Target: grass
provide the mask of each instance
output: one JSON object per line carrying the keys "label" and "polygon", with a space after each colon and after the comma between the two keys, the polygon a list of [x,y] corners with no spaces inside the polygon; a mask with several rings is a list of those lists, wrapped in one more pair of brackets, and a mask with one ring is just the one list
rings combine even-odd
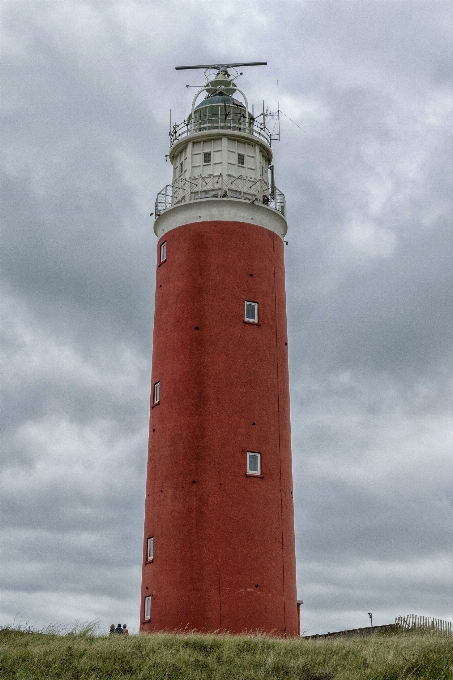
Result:
{"label": "grass", "polygon": [[188,635],[164,634],[102,637],[95,635],[93,627],[86,626],[65,634],[60,634],[54,629],[38,632],[22,628],[0,628],[0,679],[5,680],[180,680],[416,680],[453,680],[453,638],[418,633],[376,634],[366,638],[352,638],[313,640],[283,640],[260,636]]}

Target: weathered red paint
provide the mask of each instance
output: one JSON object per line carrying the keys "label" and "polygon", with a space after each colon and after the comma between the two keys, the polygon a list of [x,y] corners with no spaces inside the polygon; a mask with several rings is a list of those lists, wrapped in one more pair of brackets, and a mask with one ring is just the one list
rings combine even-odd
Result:
{"label": "weathered red paint", "polygon": [[[255,631],[292,636],[298,634],[290,432],[289,389],[283,243],[280,237],[264,227],[238,222],[215,221],[188,224],[169,231],[157,243],[167,242],[167,261],[157,265],[152,374],[152,385],[160,380],[160,403],[151,407],[146,503],[141,618],[142,632],[189,629],[237,633]],[[261,452],[262,477],[246,476],[246,451]],[[244,300],[259,303],[259,324],[244,323]],[[154,560],[146,562],[146,543],[149,536],[154,536]],[[144,597],[152,595],[151,621],[144,621]]]}

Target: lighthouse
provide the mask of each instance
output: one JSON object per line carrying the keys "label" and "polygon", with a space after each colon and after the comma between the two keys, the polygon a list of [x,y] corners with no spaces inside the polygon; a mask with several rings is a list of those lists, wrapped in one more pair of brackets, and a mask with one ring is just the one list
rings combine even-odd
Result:
{"label": "lighthouse", "polygon": [[242,633],[258,631],[279,636],[295,636],[299,631],[295,554],[284,254],[284,239],[287,229],[284,194],[275,186],[271,136],[264,111],[258,117],[237,84],[233,68],[244,64],[205,66],[206,83],[196,93],[186,120],[171,126],[169,158],[173,168],[172,181],[156,197],[154,230],[157,237],[156,282],[152,364],[149,445],[146,488],[140,626],[141,632],[184,631]]}

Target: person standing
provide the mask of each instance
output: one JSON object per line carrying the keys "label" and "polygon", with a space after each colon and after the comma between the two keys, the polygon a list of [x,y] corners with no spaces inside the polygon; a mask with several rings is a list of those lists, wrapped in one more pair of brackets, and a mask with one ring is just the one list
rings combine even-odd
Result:
{"label": "person standing", "polygon": [[128,632],[127,625],[125,624],[123,624],[123,634],[128,635],[129,635],[129,630]]}
{"label": "person standing", "polygon": [[121,625],[119,622],[117,626],[115,629],[115,633],[118,634],[123,634],[123,630]]}
{"label": "person standing", "polygon": [[110,635],[115,634],[115,626],[116,625],[112,624],[111,623],[109,633]]}

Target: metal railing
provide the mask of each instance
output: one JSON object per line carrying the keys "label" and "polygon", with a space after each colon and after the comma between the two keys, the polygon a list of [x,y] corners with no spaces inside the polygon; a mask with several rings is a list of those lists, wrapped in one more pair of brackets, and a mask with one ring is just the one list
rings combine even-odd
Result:
{"label": "metal railing", "polygon": [[271,132],[261,123],[256,120],[251,120],[247,123],[244,116],[239,117],[235,116],[230,117],[225,120],[216,116],[193,121],[185,120],[178,124],[174,124],[170,132],[170,146],[180,139],[190,134],[198,132],[204,132],[208,130],[229,130],[247,133],[262,138],[270,147],[271,143]]}
{"label": "metal railing", "polygon": [[218,175],[200,176],[187,179],[182,177],[178,178],[171,184],[167,185],[157,194],[155,206],[155,216],[157,217],[167,210],[181,204],[211,198],[232,198],[263,205],[273,209],[285,216],[285,195],[276,187],[272,189],[264,180],[248,178],[241,175],[237,177],[230,175],[216,174]]}

